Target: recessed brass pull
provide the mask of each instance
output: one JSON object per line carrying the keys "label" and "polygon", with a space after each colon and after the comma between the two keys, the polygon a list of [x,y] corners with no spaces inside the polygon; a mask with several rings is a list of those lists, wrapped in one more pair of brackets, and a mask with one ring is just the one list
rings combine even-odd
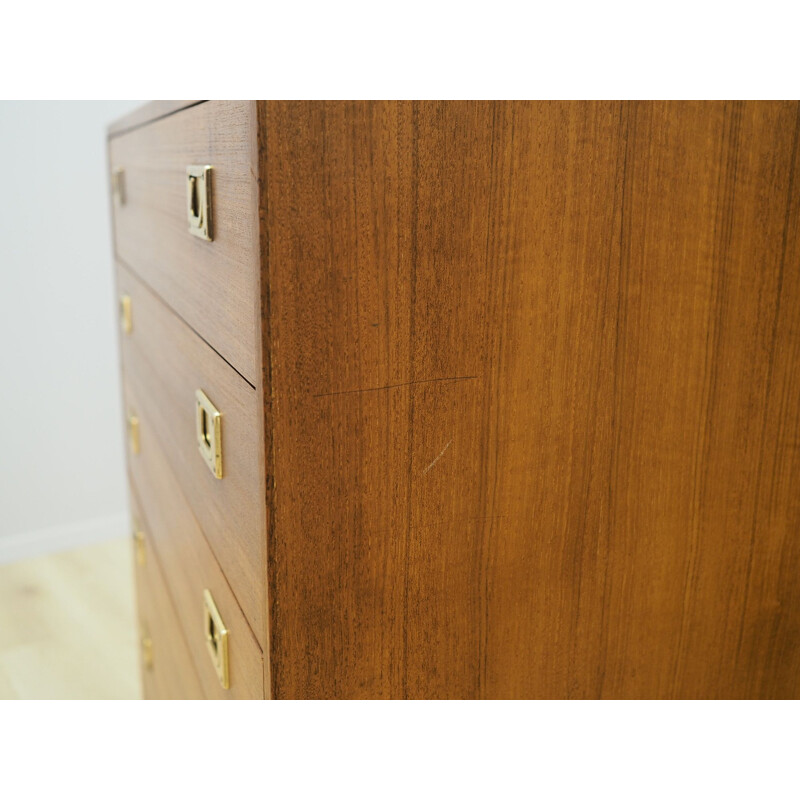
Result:
{"label": "recessed brass pull", "polygon": [[137,519],[135,517],[132,522],[134,546],[136,562],[139,566],[144,566],[146,563],[146,538]]}
{"label": "recessed brass pull", "polygon": [[221,684],[224,689],[230,689],[228,653],[228,633],[210,592],[207,588],[203,593],[204,609],[205,636],[208,651]]}
{"label": "recessed brass pull", "polygon": [[199,452],[214,476],[218,479],[223,478],[222,465],[221,422],[221,414],[202,390],[198,389],[196,393],[196,432]]}
{"label": "recessed brass pull", "polygon": [[123,168],[115,168],[112,172],[111,178],[112,190],[112,194],[118,206],[124,206],[126,201],[125,190],[125,174]]}
{"label": "recessed brass pull", "polygon": [[153,642],[146,628],[142,627],[140,639],[141,654],[143,667],[148,670],[152,670],[154,665]]}
{"label": "recessed brass pull", "polygon": [[212,241],[212,230],[211,177],[212,167],[208,165],[189,165],[187,169],[187,211],[190,233],[207,241]]}
{"label": "recessed brass pull", "polygon": [[135,414],[129,415],[127,423],[128,427],[130,450],[133,455],[139,454],[140,450],[139,419]]}
{"label": "recessed brass pull", "polygon": [[129,334],[132,332],[132,316],[131,299],[129,295],[122,295],[120,299],[120,314],[121,326],[124,333]]}

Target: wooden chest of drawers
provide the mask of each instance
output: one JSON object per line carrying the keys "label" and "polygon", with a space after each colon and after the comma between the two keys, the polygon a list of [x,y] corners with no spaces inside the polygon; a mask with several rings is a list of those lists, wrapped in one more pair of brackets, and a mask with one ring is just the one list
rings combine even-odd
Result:
{"label": "wooden chest of drawers", "polygon": [[424,103],[204,102],[152,104],[109,129],[116,269],[144,683],[147,697],[259,698],[796,697],[800,692],[800,106],[796,103]]}

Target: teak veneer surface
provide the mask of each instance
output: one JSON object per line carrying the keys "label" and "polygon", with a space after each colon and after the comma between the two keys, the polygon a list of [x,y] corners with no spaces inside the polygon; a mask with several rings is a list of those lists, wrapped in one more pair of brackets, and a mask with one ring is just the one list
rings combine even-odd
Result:
{"label": "teak veneer surface", "polygon": [[798,103],[490,103],[270,102],[259,106],[268,265],[264,274],[271,395],[268,469],[274,477],[269,553],[272,694],[276,697],[646,698],[797,697],[800,691],[800,300]]}
{"label": "teak veneer surface", "polygon": [[208,101],[196,100],[161,100],[159,101],[151,101],[140,106],[113,122],[107,129],[107,134],[110,139],[135,129],[154,122],[193,106]]}
{"label": "teak veneer surface", "polygon": [[[149,699],[205,699],[201,683],[193,662],[185,633],[180,624],[167,587],[167,582],[154,552],[152,539],[145,533],[148,556],[145,565],[135,565],[135,580],[138,606],[140,643],[147,636],[151,641],[152,662],[142,666],[142,679],[144,698]],[[133,513],[146,528],[147,522],[135,493],[131,492],[130,499]],[[200,624],[203,618],[199,615]]]}
{"label": "teak veneer surface", "polygon": [[[130,271],[119,265],[117,275],[118,289],[132,298],[133,332],[122,339],[126,407],[140,419],[141,454],[128,456],[131,463],[145,459],[145,436],[159,448],[203,532],[262,648],[266,646],[266,614],[264,493],[259,465],[259,412],[256,391],[184,324]],[[223,414],[223,479],[216,479],[198,453],[196,435],[195,390],[202,389]],[[197,599],[198,618],[202,618],[202,596]],[[170,502],[167,492],[152,501]]]}
{"label": "teak veneer surface", "polygon": [[[124,203],[114,205],[115,251],[118,259],[144,279],[180,316],[253,386],[258,370],[256,359],[256,311],[254,295],[259,269],[257,199],[257,183],[254,164],[255,128],[255,104],[251,102],[208,102],[193,106],[110,139],[109,154],[112,168],[123,168]],[[188,233],[186,173],[187,165],[212,165],[212,243],[200,239]]]}
{"label": "teak veneer surface", "polygon": [[[143,426],[141,432],[141,452],[128,458],[131,484],[141,511],[140,523],[145,530],[150,548],[145,558],[157,559],[169,577],[169,594],[182,627],[205,697],[216,699],[263,699],[264,687],[262,650],[191,509],[161,449],[158,437],[150,426]],[[207,652],[203,611],[203,593],[206,588],[211,592],[229,634],[230,664],[230,688],[223,689]],[[136,397],[127,386],[125,396],[128,402],[136,404]]]}

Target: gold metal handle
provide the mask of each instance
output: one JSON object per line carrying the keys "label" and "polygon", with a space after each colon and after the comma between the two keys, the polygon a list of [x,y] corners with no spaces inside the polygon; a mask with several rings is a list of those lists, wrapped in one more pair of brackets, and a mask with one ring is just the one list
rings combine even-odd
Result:
{"label": "gold metal handle", "polygon": [[134,546],[136,562],[139,566],[144,566],[146,563],[146,537],[137,519],[134,518],[132,522]]}
{"label": "gold metal handle", "polygon": [[213,475],[218,479],[223,478],[222,465],[222,444],[221,440],[222,434],[221,428],[222,419],[220,413],[202,390],[198,389],[196,393],[196,434],[200,453]]}
{"label": "gold metal handle", "polygon": [[204,240],[213,241],[212,230],[211,177],[212,167],[208,165],[189,165],[187,169],[187,213],[190,233]]}
{"label": "gold metal handle", "polygon": [[146,628],[142,627],[140,638],[141,655],[143,667],[148,670],[152,670],[154,665],[153,642]]}
{"label": "gold metal handle", "polygon": [[188,215],[190,224],[194,227],[199,227],[201,216],[197,194],[197,177],[189,173],[188,178],[189,183],[188,190]]}
{"label": "gold metal handle", "polygon": [[120,318],[122,330],[126,334],[131,334],[132,330],[132,314],[131,299],[129,295],[122,295],[120,298]]}
{"label": "gold metal handle", "polygon": [[131,453],[135,455],[140,453],[139,418],[134,414],[130,414],[127,421],[130,449]]}
{"label": "gold metal handle", "polygon": [[223,622],[210,591],[207,589],[203,591],[205,636],[208,651],[221,684],[224,689],[230,689],[228,650],[228,631]]}
{"label": "gold metal handle", "polygon": [[125,174],[123,168],[115,168],[112,172],[111,178],[112,190],[112,194],[118,206],[124,206],[126,201],[125,190]]}

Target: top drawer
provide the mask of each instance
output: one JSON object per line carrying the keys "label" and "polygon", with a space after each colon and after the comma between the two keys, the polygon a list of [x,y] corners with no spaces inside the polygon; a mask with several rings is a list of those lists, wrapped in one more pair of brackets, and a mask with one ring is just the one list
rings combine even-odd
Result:
{"label": "top drawer", "polygon": [[[257,164],[255,158],[256,127],[255,104],[251,102],[205,102],[109,140],[111,170],[122,170],[121,196],[115,196],[113,217],[117,257],[146,281],[179,315],[250,383],[256,385],[256,316],[259,269]],[[187,167],[194,165],[211,165],[212,242],[190,234],[187,210]]]}

